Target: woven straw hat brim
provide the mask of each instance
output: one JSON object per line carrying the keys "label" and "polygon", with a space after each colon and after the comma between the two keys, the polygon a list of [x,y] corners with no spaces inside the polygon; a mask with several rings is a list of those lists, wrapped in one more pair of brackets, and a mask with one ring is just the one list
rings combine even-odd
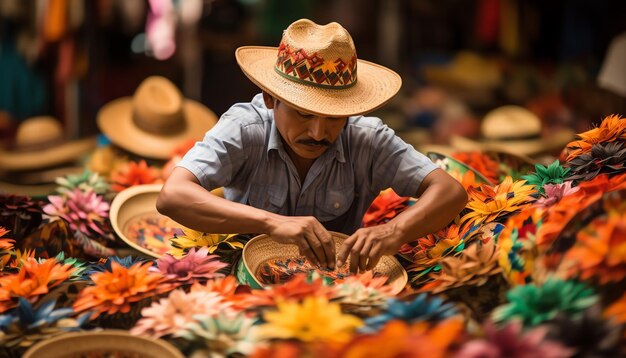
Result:
{"label": "woven straw hat brim", "polygon": [[184,129],[179,132],[172,134],[159,135],[144,131],[135,125],[132,118],[133,109],[131,97],[123,97],[107,103],[99,112],[97,118],[98,127],[114,144],[130,152],[143,157],[158,159],[167,159],[171,157],[175,149],[188,139],[200,140],[208,130],[214,126],[218,119],[215,113],[205,106],[196,101],[185,99],[183,109],[186,122]]}
{"label": "woven straw hat brim", "polygon": [[[243,264],[259,286],[263,286],[257,277],[256,273],[263,263],[271,260],[293,258],[300,257],[297,246],[285,244],[281,244],[274,241],[267,235],[260,235],[251,239],[244,247],[242,255]],[[392,287],[393,294],[397,294],[403,290],[408,281],[408,276],[406,272],[399,262],[392,256],[383,256],[375,267],[374,271],[382,274],[388,277],[388,285]],[[335,232],[330,232],[335,242],[336,253],[338,253],[342,243],[348,236],[344,234]]]}
{"label": "woven straw hat brim", "polygon": [[537,155],[546,152],[550,152],[563,149],[567,143],[574,139],[574,131],[564,129],[552,134],[548,138],[543,138],[527,140],[505,140],[501,141],[493,140],[486,140],[480,141],[456,135],[453,135],[450,140],[451,145],[455,148],[462,151],[480,151],[491,150],[509,152],[527,156]]}
{"label": "woven straw hat brim", "polygon": [[124,352],[123,356],[144,357],[181,358],[185,356],[172,345],[164,340],[132,335],[128,331],[120,330],[102,330],[104,331],[86,332],[76,332],[64,334],[38,343],[29,349],[23,356],[25,358],[55,358],[79,356],[86,356],[93,354],[115,351],[118,352]]}
{"label": "woven straw hat brim", "polygon": [[91,137],[67,142],[61,144],[53,147],[41,150],[25,152],[17,152],[0,150],[0,170],[7,171],[22,171],[50,167],[66,163],[77,159],[95,149],[97,142],[95,137]]}
{"label": "woven straw hat brim", "polygon": [[399,91],[402,82],[400,76],[393,71],[382,66],[363,60],[358,60],[357,69],[357,82],[351,87],[343,89],[328,89],[296,82],[279,75],[274,68],[277,51],[277,47],[245,46],[237,49],[235,54],[238,63],[245,75],[260,88],[295,108],[315,115],[331,117],[344,117],[368,113],[384,105]]}

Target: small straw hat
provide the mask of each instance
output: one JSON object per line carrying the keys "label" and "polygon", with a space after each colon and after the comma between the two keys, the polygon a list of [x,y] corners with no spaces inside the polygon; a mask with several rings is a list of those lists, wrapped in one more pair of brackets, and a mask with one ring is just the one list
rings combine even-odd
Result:
{"label": "small straw hat", "polygon": [[164,340],[132,335],[128,331],[120,330],[103,330],[88,332],[76,332],[64,334],[41,342],[30,348],[22,357],[27,358],[52,358],[97,356],[106,357],[112,356],[146,358],[150,357],[171,358],[183,358],[183,354],[172,345]]}
{"label": "small straw hat", "polygon": [[[241,260],[238,268],[237,277],[240,283],[249,285],[254,288],[260,288],[264,286],[256,275],[260,267],[266,262],[281,259],[297,258],[301,257],[298,250],[297,245],[281,244],[273,240],[267,235],[260,235],[251,239],[244,247]],[[375,267],[373,271],[379,273],[384,276],[388,277],[387,285],[391,286],[393,294],[397,294],[403,290],[408,281],[408,275],[397,259],[392,256],[383,256]],[[349,237],[344,234],[336,232],[331,232],[335,244],[336,252],[339,252],[342,242]]]}
{"label": "small straw hat", "polygon": [[217,121],[216,114],[200,103],[189,99],[184,99],[177,87],[165,77],[153,76],[144,80],[138,87],[132,97],[125,97],[114,100],[102,107],[97,116],[97,124],[101,131],[116,145],[130,152],[146,158],[167,159],[171,157],[176,149],[188,139],[201,139],[204,135]]}
{"label": "small straw hat", "polygon": [[562,150],[574,137],[574,132],[567,129],[562,129],[545,137],[541,137],[542,129],[541,120],[532,112],[520,106],[508,105],[494,109],[484,117],[481,126],[481,133],[483,137],[480,141],[456,135],[451,136],[451,145],[461,151],[482,151],[491,150],[507,152],[525,156],[532,156]]}
{"label": "small straw hat", "polygon": [[279,47],[244,46],[237,49],[235,55],[238,63],[245,75],[260,88],[296,109],[317,115],[329,117],[344,117],[366,113],[381,107],[397,93],[401,86],[401,79],[397,73],[385,67],[366,61],[357,59],[356,49],[348,31],[339,24],[334,22],[326,25],[319,25],[307,19],[300,19],[291,24],[284,32]]}
{"label": "small straw hat", "polygon": [[13,145],[8,149],[0,149],[0,171],[25,171],[51,167],[75,161],[92,150],[97,146],[95,137],[69,141],[65,139],[61,123],[52,116],[41,116],[27,119],[21,123],[17,130]]}

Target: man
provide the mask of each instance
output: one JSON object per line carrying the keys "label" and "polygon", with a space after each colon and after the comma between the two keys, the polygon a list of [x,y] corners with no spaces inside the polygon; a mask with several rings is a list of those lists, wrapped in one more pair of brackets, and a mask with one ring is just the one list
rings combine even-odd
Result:
{"label": "man", "polygon": [[[244,73],[264,91],[248,103],[236,104],[225,113],[213,129],[187,153],[164,185],[157,203],[158,210],[184,225],[204,232],[225,233],[266,233],[278,242],[297,245],[301,253],[313,263],[333,269],[336,263],[341,266],[349,257],[351,272],[371,270],[383,255],[394,254],[405,243],[437,230],[449,223],[465,205],[467,198],[463,187],[424,156],[402,141],[379,119],[360,115],[380,107],[395,95],[402,81],[395,72],[378,65],[357,59],[352,39],[346,30],[337,23],[320,26],[308,20],[298,20],[286,29],[279,48],[243,47],[236,50],[236,58]],[[418,202],[385,225],[359,229],[363,215],[380,190],[392,187],[399,195],[419,197]],[[328,229],[352,235],[343,243],[337,256]],[[212,195],[208,190],[223,186],[225,199]]]}

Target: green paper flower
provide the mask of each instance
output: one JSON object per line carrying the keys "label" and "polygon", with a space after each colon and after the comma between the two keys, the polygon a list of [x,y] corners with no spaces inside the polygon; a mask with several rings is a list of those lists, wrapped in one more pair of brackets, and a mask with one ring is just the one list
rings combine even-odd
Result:
{"label": "green paper flower", "polygon": [[545,193],[543,188],[545,184],[561,184],[566,179],[570,169],[561,166],[559,160],[555,160],[553,163],[546,167],[540,164],[535,164],[535,172],[527,175],[522,176],[522,179],[526,179],[527,183],[533,185],[538,192],[543,195]]}
{"label": "green paper flower", "polygon": [[580,316],[584,310],[594,304],[598,298],[593,289],[588,287],[584,284],[573,281],[564,281],[552,278],[547,280],[542,286],[529,285],[517,286],[507,293],[508,304],[496,308],[493,313],[493,319],[497,322],[509,321],[513,319],[519,319],[527,326],[534,326],[553,319],[560,313],[573,318]]}
{"label": "green paper flower", "polygon": [[104,178],[98,175],[98,173],[93,173],[86,169],[82,174],[78,175],[70,174],[64,177],[59,177],[54,181],[60,186],[55,190],[60,194],[67,194],[73,191],[77,188],[84,192],[91,190],[100,195],[104,195],[110,190],[110,186]]}

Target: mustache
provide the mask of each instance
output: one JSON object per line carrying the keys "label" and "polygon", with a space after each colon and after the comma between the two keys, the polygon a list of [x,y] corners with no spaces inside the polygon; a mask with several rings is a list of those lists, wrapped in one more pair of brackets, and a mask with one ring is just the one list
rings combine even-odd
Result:
{"label": "mustache", "polygon": [[307,145],[312,145],[325,146],[327,147],[331,145],[331,144],[328,140],[324,140],[318,141],[311,139],[306,139],[304,140],[298,140],[297,143]]}

